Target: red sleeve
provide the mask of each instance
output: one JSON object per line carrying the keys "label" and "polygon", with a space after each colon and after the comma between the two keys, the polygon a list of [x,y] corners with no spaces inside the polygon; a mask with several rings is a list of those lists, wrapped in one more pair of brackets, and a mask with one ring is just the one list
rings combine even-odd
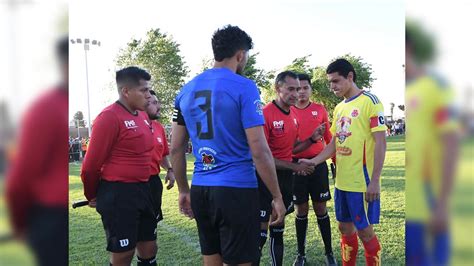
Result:
{"label": "red sleeve", "polygon": [[96,194],[101,175],[101,169],[105,161],[109,157],[113,147],[118,138],[119,128],[117,117],[110,111],[103,112],[95,119],[88,149],[86,156],[82,165],[81,173],[81,177],[84,187],[84,195],[89,200],[96,198]]}
{"label": "red sleeve", "polygon": [[169,149],[168,145],[166,132],[163,126],[160,125],[161,127],[163,138],[163,143],[164,147],[162,157],[163,158],[168,155],[169,155]]}
{"label": "red sleeve", "polygon": [[34,202],[33,194],[31,191],[32,179],[36,177],[38,173],[43,173],[49,169],[46,169],[48,156],[45,156],[53,145],[57,145],[55,132],[56,128],[53,124],[58,121],[51,121],[45,118],[53,118],[55,114],[49,114],[47,106],[37,105],[27,111],[21,126],[17,153],[14,159],[6,180],[6,197],[12,225],[15,232],[20,232],[24,230],[26,226],[28,210]]}

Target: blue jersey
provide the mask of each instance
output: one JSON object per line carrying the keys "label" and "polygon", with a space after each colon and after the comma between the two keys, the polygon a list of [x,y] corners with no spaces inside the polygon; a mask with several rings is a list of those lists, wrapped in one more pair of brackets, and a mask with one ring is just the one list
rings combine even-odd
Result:
{"label": "blue jersey", "polygon": [[175,105],[177,116],[182,118],[177,122],[185,125],[191,139],[195,158],[194,169],[192,184],[200,186],[217,186],[251,188],[257,188],[257,182],[253,162],[246,136],[245,129],[263,125],[264,121],[261,102],[258,90],[254,82],[237,74],[226,68],[212,68],[197,76],[184,86],[176,98]]}

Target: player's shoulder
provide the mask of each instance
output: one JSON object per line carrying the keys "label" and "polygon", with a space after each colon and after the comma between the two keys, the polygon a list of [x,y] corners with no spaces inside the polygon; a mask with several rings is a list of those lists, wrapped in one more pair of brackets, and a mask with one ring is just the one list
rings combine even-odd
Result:
{"label": "player's shoulder", "polygon": [[374,104],[374,105],[379,104],[381,103],[378,97],[374,94],[368,91],[363,90],[361,94],[362,98],[363,99],[367,102]]}
{"label": "player's shoulder", "polygon": [[327,112],[327,110],[324,104],[315,102],[313,102],[312,101],[311,106],[315,111],[322,111]]}
{"label": "player's shoulder", "polygon": [[105,119],[107,120],[118,119],[121,111],[121,108],[123,108],[118,102],[114,102],[114,103],[109,105],[102,110],[98,115],[97,118],[100,118],[101,120]]}

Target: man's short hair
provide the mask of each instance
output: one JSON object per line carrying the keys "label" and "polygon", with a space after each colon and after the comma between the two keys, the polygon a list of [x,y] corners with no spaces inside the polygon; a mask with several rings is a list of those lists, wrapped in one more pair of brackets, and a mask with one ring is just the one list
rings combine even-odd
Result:
{"label": "man's short hair", "polygon": [[288,70],[286,71],[281,72],[276,76],[275,81],[275,86],[279,86],[285,82],[286,77],[290,77],[294,79],[298,79],[298,74],[295,73],[295,72]]}
{"label": "man's short hair", "polygon": [[224,27],[215,31],[212,38],[212,47],[215,60],[219,62],[226,58],[230,58],[234,56],[238,50],[243,50],[247,51],[253,48],[253,43],[251,38],[246,32],[242,30],[236,26],[228,25]]}
{"label": "man's short hair", "polygon": [[150,94],[154,96],[157,96],[156,92],[153,90],[149,90]]}
{"label": "man's short hair", "polygon": [[305,80],[309,83],[310,87],[312,86],[311,84],[311,80],[310,76],[304,73],[299,73],[298,76],[298,78],[300,81]]}
{"label": "man's short hair", "polygon": [[151,75],[146,71],[145,70],[135,66],[131,66],[120,70],[116,72],[116,82],[119,89],[125,85],[132,86],[138,86],[141,79],[142,80],[148,81],[151,79]]}
{"label": "man's short hair", "polygon": [[356,82],[356,73],[353,66],[352,65],[348,60],[341,58],[340,58],[329,64],[326,70],[326,74],[331,74],[337,72],[337,73],[345,78],[348,76],[349,72],[353,72],[353,81]]}

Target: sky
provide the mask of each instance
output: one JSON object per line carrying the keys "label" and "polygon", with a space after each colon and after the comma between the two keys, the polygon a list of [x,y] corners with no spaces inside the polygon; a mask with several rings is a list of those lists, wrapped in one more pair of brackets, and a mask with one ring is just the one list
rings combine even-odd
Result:
{"label": "sky", "polygon": [[[117,92],[112,88],[116,68],[114,61],[119,51],[133,38],[143,38],[148,30],[156,28],[171,35],[176,42],[180,44],[181,54],[190,70],[190,74],[187,80],[198,74],[204,58],[212,58],[211,39],[214,30],[228,24],[237,25],[248,33],[253,39],[254,47],[251,53],[260,52],[256,65],[267,70],[281,70],[295,58],[311,54],[310,66],[326,66],[334,58],[349,53],[363,58],[365,62],[372,65],[375,79],[372,90],[384,103],[387,115],[389,112],[389,103],[403,104],[404,78],[404,21],[405,11],[403,1],[240,1],[227,5],[222,1],[138,1],[128,2],[82,0],[70,2],[69,10],[70,38],[87,38],[101,40],[101,47],[93,46],[87,55],[88,65],[91,120],[105,107],[117,100]],[[82,110],[87,121],[87,101],[85,56],[83,46],[76,44],[70,47],[70,89],[69,114],[70,120],[78,110]]]}

